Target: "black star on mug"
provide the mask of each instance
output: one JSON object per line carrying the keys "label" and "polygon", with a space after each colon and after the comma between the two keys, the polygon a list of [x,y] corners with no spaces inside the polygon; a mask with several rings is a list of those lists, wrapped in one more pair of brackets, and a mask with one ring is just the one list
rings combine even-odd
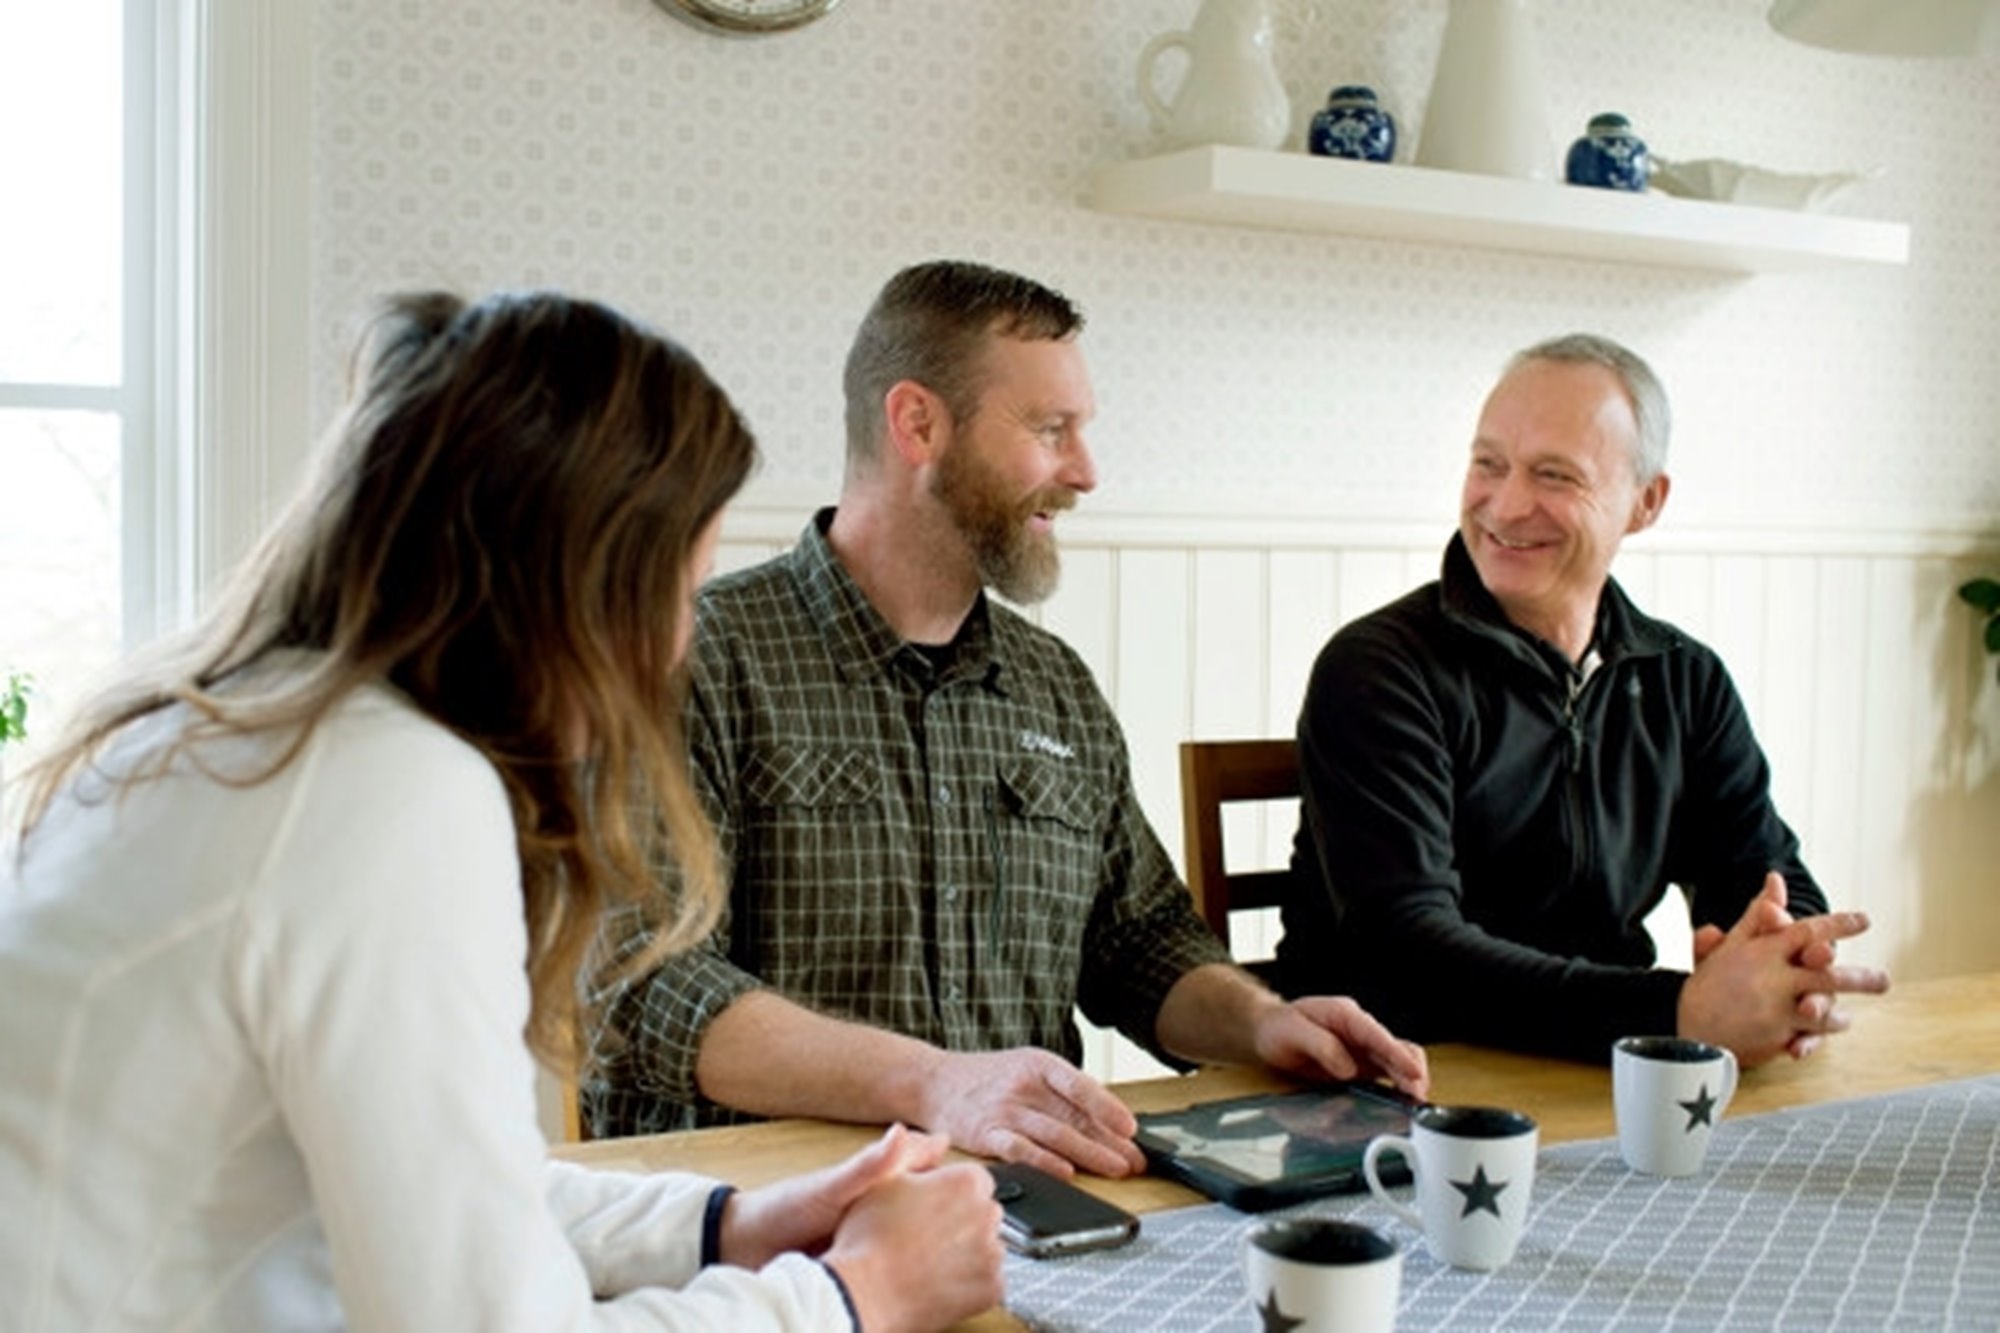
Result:
{"label": "black star on mug", "polygon": [[1305,1319],[1286,1316],[1278,1306],[1274,1288],[1262,1304],[1257,1307],[1263,1326],[1263,1333],[1289,1333],[1303,1325]]}
{"label": "black star on mug", "polygon": [[1488,1180],[1482,1163],[1477,1166],[1472,1180],[1467,1182],[1450,1181],[1450,1185],[1464,1195],[1465,1201],[1461,1217],[1471,1216],[1475,1211],[1486,1210],[1498,1219],[1500,1213],[1497,1200],[1500,1193],[1508,1187],[1508,1182],[1492,1182]]}
{"label": "black star on mug", "polygon": [[1717,1100],[1709,1094],[1704,1082],[1700,1087],[1697,1098],[1675,1103],[1688,1113],[1688,1121],[1684,1132],[1692,1132],[1697,1125],[1713,1125],[1712,1112]]}

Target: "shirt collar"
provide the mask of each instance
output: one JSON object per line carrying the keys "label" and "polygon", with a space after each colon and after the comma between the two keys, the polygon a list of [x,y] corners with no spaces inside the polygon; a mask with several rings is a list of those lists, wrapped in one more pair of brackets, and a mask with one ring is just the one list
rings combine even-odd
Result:
{"label": "shirt collar", "polygon": [[[900,659],[921,663],[922,657],[900,637],[860,589],[832,549],[827,536],[835,511],[829,506],[817,512],[809,522],[791,556],[792,575],[805,606],[828,646],[836,668],[850,681],[886,672]],[[939,686],[973,675],[997,687],[1001,664],[995,653],[995,636],[986,593],[982,590],[959,632],[948,664],[934,676]],[[930,674],[928,662],[920,670]]]}
{"label": "shirt collar", "polygon": [[[1608,577],[1600,594],[1590,651],[1603,665],[1626,657],[1650,655],[1672,649],[1678,637],[1670,627],[1639,612],[1614,578]],[[1557,660],[1562,655],[1514,626],[1481,580],[1461,534],[1454,534],[1445,552],[1439,593],[1447,614],[1462,622],[1471,622],[1542,647]]]}

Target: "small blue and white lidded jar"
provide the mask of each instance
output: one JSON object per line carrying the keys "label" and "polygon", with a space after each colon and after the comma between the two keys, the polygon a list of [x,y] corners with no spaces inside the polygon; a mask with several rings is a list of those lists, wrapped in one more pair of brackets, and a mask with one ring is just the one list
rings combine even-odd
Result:
{"label": "small blue and white lidded jar", "polygon": [[1618,113],[1602,113],[1589,120],[1586,134],[1573,143],[1567,155],[1565,177],[1570,184],[1643,193],[1650,177],[1651,161],[1646,145],[1632,130],[1628,118]]}
{"label": "small blue and white lidded jar", "polygon": [[1379,162],[1392,161],[1396,143],[1396,128],[1392,115],[1380,106],[1373,88],[1357,85],[1343,85],[1331,89],[1325,107],[1313,114],[1308,135],[1308,150],[1315,155]]}

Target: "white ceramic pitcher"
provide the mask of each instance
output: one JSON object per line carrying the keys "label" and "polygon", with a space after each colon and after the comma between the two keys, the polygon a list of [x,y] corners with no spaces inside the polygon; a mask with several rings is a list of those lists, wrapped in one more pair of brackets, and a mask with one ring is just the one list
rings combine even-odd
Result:
{"label": "white ceramic pitcher", "polygon": [[1543,77],[1528,0],[1452,0],[1415,157],[1418,165],[1534,180],[1559,181],[1554,139],[1550,132]]}
{"label": "white ceramic pitcher", "polygon": [[[1291,107],[1273,60],[1274,23],[1268,0],[1203,0],[1190,30],[1161,33],[1145,46],[1138,61],[1138,91],[1156,126],[1174,147],[1220,144],[1267,149],[1278,148],[1291,130]],[[1155,79],[1157,60],[1168,49],[1180,47],[1188,57],[1187,70],[1170,104],[1160,98]]]}

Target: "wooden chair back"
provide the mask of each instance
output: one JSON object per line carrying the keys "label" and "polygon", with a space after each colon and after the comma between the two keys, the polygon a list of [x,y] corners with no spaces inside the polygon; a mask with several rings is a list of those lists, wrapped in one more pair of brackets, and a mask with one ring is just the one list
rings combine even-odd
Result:
{"label": "wooden chair back", "polygon": [[1186,878],[1201,916],[1226,945],[1229,941],[1229,912],[1281,905],[1289,871],[1283,868],[1228,872],[1224,851],[1222,808],[1228,803],[1277,800],[1299,796],[1300,788],[1295,740],[1277,739],[1189,741],[1179,745]]}

